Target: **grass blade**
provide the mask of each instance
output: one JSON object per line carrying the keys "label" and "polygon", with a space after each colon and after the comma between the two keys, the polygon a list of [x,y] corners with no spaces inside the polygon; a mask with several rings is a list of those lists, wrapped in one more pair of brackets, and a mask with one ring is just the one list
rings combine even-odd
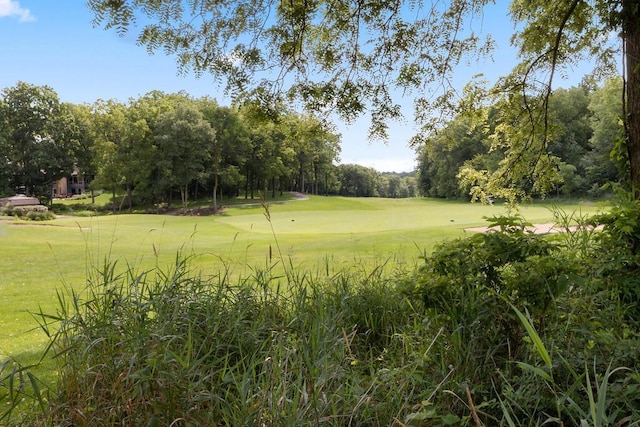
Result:
{"label": "grass blade", "polygon": [[515,306],[511,305],[512,308],[518,317],[525,328],[535,347],[538,353],[550,371],[552,367],[552,361],[550,356],[540,337],[532,324],[526,316],[519,310]]}

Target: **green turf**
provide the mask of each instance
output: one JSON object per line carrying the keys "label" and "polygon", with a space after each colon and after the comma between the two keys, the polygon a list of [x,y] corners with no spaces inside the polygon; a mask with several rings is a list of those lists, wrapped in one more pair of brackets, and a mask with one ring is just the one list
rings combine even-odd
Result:
{"label": "green turf", "polygon": [[[329,273],[353,266],[365,267],[389,260],[393,262],[418,262],[418,256],[439,241],[465,234],[464,228],[485,224],[483,217],[504,214],[504,207],[424,199],[365,199],[314,196],[307,200],[270,203],[267,211],[256,201],[234,200],[235,206],[229,204],[222,215],[213,216],[129,215],[60,218],[47,222],[0,220],[0,331],[0,356],[33,353],[46,339],[39,330],[31,330],[35,324],[28,311],[36,311],[40,305],[44,311],[56,310],[56,289],[63,286],[80,288],[85,284],[88,271],[102,264],[105,259],[118,262],[121,270],[131,266],[141,272],[158,264],[165,269],[172,265],[177,252],[194,256],[194,263],[209,275],[226,269],[239,276],[252,274],[252,266],[268,267],[283,258],[286,264]],[[521,208],[523,215],[532,222],[551,221],[553,216],[546,205],[536,204]],[[584,213],[599,210],[596,204],[570,204],[562,207],[568,211],[579,209]]]}

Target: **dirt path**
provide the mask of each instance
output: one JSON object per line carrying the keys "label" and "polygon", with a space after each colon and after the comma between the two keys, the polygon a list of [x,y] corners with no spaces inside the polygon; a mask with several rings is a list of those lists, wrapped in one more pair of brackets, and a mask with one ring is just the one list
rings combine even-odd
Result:
{"label": "dirt path", "polygon": [[296,197],[296,200],[308,200],[309,198],[306,194],[299,192],[291,191],[289,193]]}

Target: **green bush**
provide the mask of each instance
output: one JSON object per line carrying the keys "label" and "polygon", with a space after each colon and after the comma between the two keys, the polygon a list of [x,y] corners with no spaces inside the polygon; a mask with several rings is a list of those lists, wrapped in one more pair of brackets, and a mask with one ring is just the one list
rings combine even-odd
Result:
{"label": "green bush", "polygon": [[[493,218],[498,230],[443,243],[427,258],[416,280],[433,329],[441,328],[444,338],[434,345],[433,375],[448,376],[445,385],[453,393],[441,400],[440,414],[451,413],[461,416],[468,412],[467,392],[480,405],[486,416],[502,419],[506,407],[520,425],[539,425],[554,416],[571,425],[580,424],[589,408],[583,383],[586,373],[602,375],[611,366],[637,366],[637,328],[627,326],[625,334],[619,329],[624,323],[620,315],[616,315],[618,303],[598,285],[602,271],[593,269],[613,254],[603,250],[607,232],[600,237],[584,226],[574,233],[551,237],[529,233],[519,218]],[[617,371],[612,377],[609,399],[622,399],[614,406],[620,411],[639,410],[624,390],[638,372]],[[514,307],[527,314],[530,324],[541,337],[540,345],[549,347],[552,365],[539,367],[539,355],[525,326],[515,312]],[[580,251],[575,242],[584,242]],[[558,404],[564,399],[567,409]],[[575,233],[585,233],[585,240]]]}
{"label": "green bush", "polygon": [[19,207],[14,207],[8,212],[10,212],[9,215],[21,218],[22,217],[24,216],[25,212],[25,211],[23,208]]}
{"label": "green bush", "polygon": [[619,308],[624,311],[626,320],[637,324],[640,320],[640,200],[626,200],[618,203],[607,213],[594,218],[594,223],[604,224],[604,231],[599,237],[600,250],[594,255],[593,268],[593,274],[597,279],[600,289],[605,292],[611,292],[613,297],[617,299]]}
{"label": "green bush", "polygon": [[52,203],[51,205],[51,209],[49,210],[59,213],[64,213],[68,212],[72,210],[71,206],[61,203]]}
{"label": "green bush", "polygon": [[485,343],[474,342],[477,351],[495,351],[498,346],[503,348],[493,356],[493,360],[511,360],[517,353],[521,339],[522,330],[509,308],[510,304],[529,310],[538,322],[542,321],[555,298],[569,286],[571,276],[576,273],[573,263],[564,259],[559,247],[542,236],[525,231],[524,226],[511,226],[517,218],[497,218],[493,221],[502,223],[503,227],[497,231],[482,233],[440,244],[426,260],[418,278],[418,287],[422,293],[425,307],[445,322],[451,331],[462,334],[462,341],[488,339]]}
{"label": "green bush", "polygon": [[31,211],[26,214],[26,219],[34,221],[42,221],[55,219],[55,215],[51,212],[47,211]]}
{"label": "green bush", "polygon": [[2,209],[2,213],[8,216],[12,216],[24,219],[33,220],[37,221],[51,219],[55,217],[52,213],[49,212],[47,206],[38,205],[33,206],[21,206],[13,207],[9,206]]}

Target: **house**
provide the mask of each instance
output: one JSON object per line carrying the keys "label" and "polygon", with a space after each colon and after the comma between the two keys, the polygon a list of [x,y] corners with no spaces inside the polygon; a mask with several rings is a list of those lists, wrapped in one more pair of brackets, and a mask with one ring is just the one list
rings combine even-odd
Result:
{"label": "house", "polygon": [[52,198],[64,198],[82,194],[85,191],[87,184],[82,173],[76,168],[75,168],[71,175],[71,176],[62,178],[53,184],[52,193]]}

